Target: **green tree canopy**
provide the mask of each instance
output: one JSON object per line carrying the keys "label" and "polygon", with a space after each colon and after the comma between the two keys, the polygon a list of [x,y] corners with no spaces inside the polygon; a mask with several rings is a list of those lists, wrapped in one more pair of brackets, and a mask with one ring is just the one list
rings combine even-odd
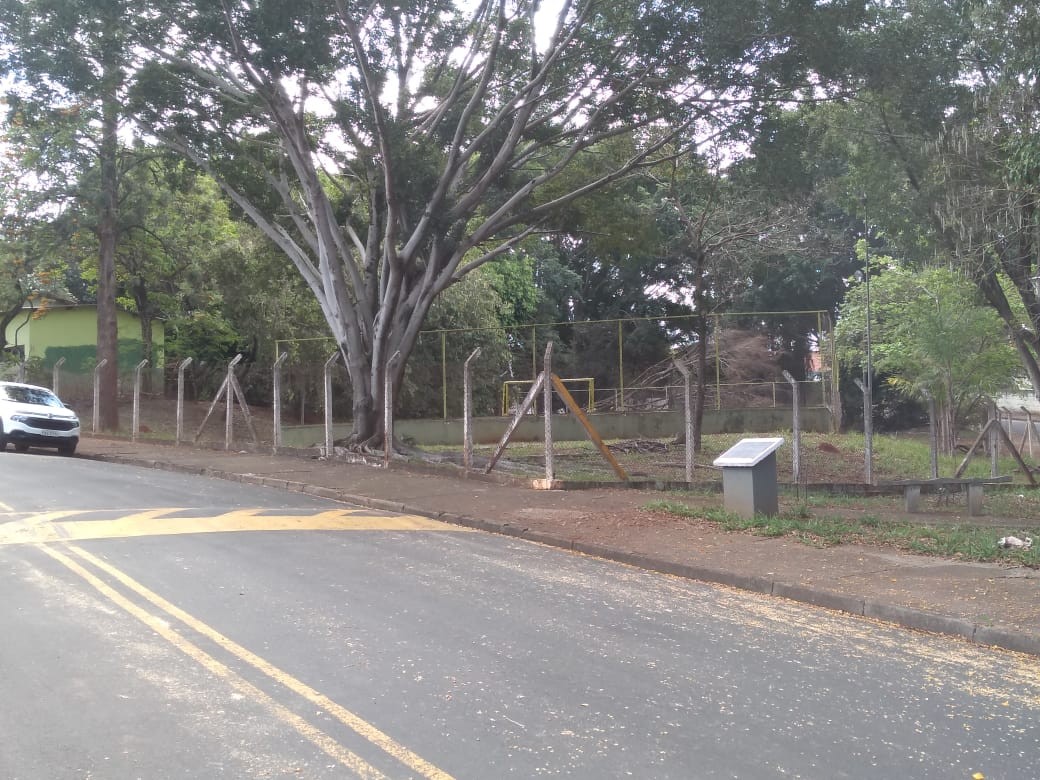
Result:
{"label": "green tree canopy", "polygon": [[[1008,389],[1020,367],[1014,347],[1010,344],[999,316],[983,303],[976,287],[960,273],[938,266],[915,272],[899,265],[891,258],[883,256],[871,259],[870,308],[871,339],[874,367],[901,395],[922,398],[922,390],[930,392],[936,401],[941,442],[945,452],[952,454],[958,431],[966,415],[983,399]],[[864,365],[867,315],[866,283],[851,287],[841,311],[837,332],[840,358],[845,365]]]}
{"label": "green tree canopy", "polygon": [[[843,24],[856,17],[858,1],[796,5],[778,0],[606,3],[582,0],[546,14],[538,2],[511,0],[468,7],[439,0],[420,0],[392,6],[279,0],[258,5],[176,1],[152,8],[148,18],[169,30],[167,40],[150,46],[135,88],[134,109],[149,132],[215,176],[238,205],[289,257],[312,290],[347,363],[353,394],[354,440],[362,446],[379,438],[383,373],[392,353],[410,354],[435,298],[474,269],[509,252],[579,198],[652,164],[675,134],[705,120],[743,124],[766,102],[785,97],[807,83],[811,44],[825,40],[833,52]],[[586,153],[624,135],[635,140],[629,151],[600,166],[578,166]],[[402,360],[392,380],[399,385],[405,367]]]}

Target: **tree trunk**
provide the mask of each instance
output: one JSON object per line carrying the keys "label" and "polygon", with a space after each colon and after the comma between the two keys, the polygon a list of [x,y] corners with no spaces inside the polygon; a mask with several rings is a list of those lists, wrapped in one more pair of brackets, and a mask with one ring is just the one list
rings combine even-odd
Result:
{"label": "tree trunk", "polygon": [[118,396],[118,341],[115,280],[115,260],[118,226],[118,186],[117,165],[118,143],[118,109],[114,87],[104,94],[102,110],[102,135],[100,148],[101,202],[98,233],[99,243],[99,258],[97,300],[97,359],[108,361],[100,371],[99,410],[99,423],[102,430],[114,431],[119,429]]}
{"label": "tree trunk", "polygon": [[151,316],[143,312],[139,313],[141,329],[142,345],[141,358],[148,361],[146,368],[142,375],[142,391],[150,394],[153,390],[153,383],[152,378],[154,373],[153,346],[153,326]]}
{"label": "tree trunk", "polygon": [[943,397],[937,399],[937,425],[938,449],[941,454],[949,456],[954,455],[958,436],[957,423],[957,408],[953,389],[948,383],[943,392]]}
{"label": "tree trunk", "polygon": [[394,400],[399,398],[408,359],[415,347],[422,324],[435,296],[434,284],[414,295],[418,299],[383,301],[381,317],[367,324],[366,329],[372,336],[371,341],[350,351],[346,342],[340,345],[340,351],[346,362],[352,386],[354,419],[348,446],[360,450],[379,448],[383,447],[386,372],[388,363],[392,363],[390,381]]}
{"label": "tree trunk", "polygon": [[[1037,349],[1035,340],[1031,345],[1028,334],[1022,332],[1019,319],[1012,309],[1003,289],[998,282],[995,270],[988,266],[973,277],[988,302],[1004,320],[1033,388],[1034,395],[1040,399],[1040,367],[1037,360]],[[1027,293],[1023,293],[1023,300],[1028,303]]]}
{"label": "tree trunk", "polygon": [[7,328],[15,319],[22,309],[22,303],[20,302],[17,307],[11,309],[0,313],[0,353],[7,348],[6,334]]}
{"label": "tree trunk", "polygon": [[1021,361],[1026,370],[1028,376],[1033,389],[1034,397],[1040,398],[1040,366],[1035,355],[1033,350],[1024,333],[1020,329],[1013,332],[1013,340]]}
{"label": "tree trunk", "polygon": [[947,456],[952,456],[955,451],[957,435],[956,434],[956,426],[952,409],[943,405],[937,411],[937,446],[940,453]]}

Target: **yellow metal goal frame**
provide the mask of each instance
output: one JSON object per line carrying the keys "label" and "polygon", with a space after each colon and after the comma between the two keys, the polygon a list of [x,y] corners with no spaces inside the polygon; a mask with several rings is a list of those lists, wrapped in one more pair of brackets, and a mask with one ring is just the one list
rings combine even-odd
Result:
{"label": "yellow metal goal frame", "polygon": [[[579,378],[556,378],[563,384],[576,383],[585,385],[588,393],[588,401],[585,412],[593,413],[595,402],[595,379],[591,377],[581,377]],[[528,387],[538,380],[505,380],[502,386],[502,401],[501,412],[502,416],[508,416],[510,407],[510,388],[522,386]],[[523,399],[523,394],[520,394],[519,398]]]}

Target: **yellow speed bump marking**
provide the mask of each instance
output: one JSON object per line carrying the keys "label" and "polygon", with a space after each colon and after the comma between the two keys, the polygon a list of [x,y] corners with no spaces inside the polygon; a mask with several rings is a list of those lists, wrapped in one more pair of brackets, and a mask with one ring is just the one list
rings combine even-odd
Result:
{"label": "yellow speed bump marking", "polygon": [[[356,714],[232,640],[163,598],[119,569],[79,547],[70,546],[69,550],[85,562],[95,567],[172,618],[208,639],[228,653],[257,670],[313,705],[325,711],[345,726],[426,780],[453,780],[452,776],[435,766]],[[182,641],[186,641],[161,618],[141,609],[72,560],[48,547],[42,547],[47,553],[86,579],[107,596],[110,592],[120,599],[118,603],[151,627],[164,626],[168,632]],[[220,663],[197,648],[201,654],[214,663]],[[126,602],[135,612],[121,602]]]}
{"label": "yellow speed bump marking", "polygon": [[255,509],[236,510],[206,517],[170,516],[191,510],[166,508],[141,511],[115,518],[65,520],[64,518],[87,513],[83,511],[47,513],[0,525],[0,545],[170,535],[262,531],[414,531],[465,532],[469,530],[416,515],[378,515],[352,510],[337,509],[307,514],[264,514],[265,510]]}
{"label": "yellow speed bump marking", "polygon": [[60,510],[18,517],[19,519],[0,524],[0,545],[34,543],[51,536],[54,523],[65,518],[83,514],[83,510]]}

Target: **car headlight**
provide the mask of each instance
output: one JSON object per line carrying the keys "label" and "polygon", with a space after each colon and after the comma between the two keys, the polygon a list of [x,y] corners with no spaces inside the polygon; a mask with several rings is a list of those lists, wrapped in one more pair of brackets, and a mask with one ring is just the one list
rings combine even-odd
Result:
{"label": "car headlight", "polygon": [[9,418],[13,421],[18,422],[28,422],[30,416],[22,414],[14,414]]}

